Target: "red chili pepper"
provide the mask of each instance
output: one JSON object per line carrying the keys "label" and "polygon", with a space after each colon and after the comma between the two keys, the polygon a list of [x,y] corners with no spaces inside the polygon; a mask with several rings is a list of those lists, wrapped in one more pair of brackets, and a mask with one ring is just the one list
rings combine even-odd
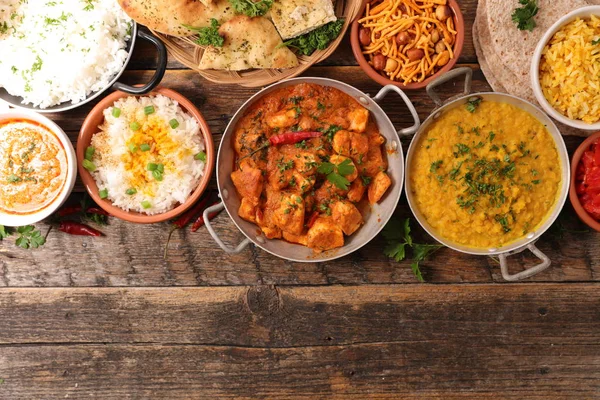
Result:
{"label": "red chili pepper", "polygon": [[238,164],[242,159],[247,158],[260,151],[271,146],[274,146],[286,144],[293,144],[298,143],[304,140],[314,138],[321,137],[324,133],[317,131],[301,131],[295,132],[289,131],[284,133],[276,135],[271,136],[268,142],[256,149],[242,157],[238,159]]}
{"label": "red chili pepper", "polygon": [[96,237],[104,235],[101,232],[95,229],[84,224],[79,223],[70,221],[62,221],[59,226],[59,230],[68,234],[74,235],[89,236],[94,236]]}
{"label": "red chili pepper", "polygon": [[81,212],[82,208],[81,206],[72,206],[68,207],[64,207],[60,209],[57,213],[58,216],[62,217],[75,214]]}
{"label": "red chili pepper", "polygon": [[313,211],[313,212],[310,216],[306,224],[306,225],[309,229],[312,227],[319,216],[319,212],[315,211]]}
{"label": "red chili pepper", "polygon": [[100,208],[96,207],[89,207],[86,211],[87,213],[91,214],[95,214],[109,216],[111,215],[106,211]]}
{"label": "red chili pepper", "polygon": [[[205,222],[203,215],[201,214],[192,226],[191,231],[195,232],[206,223]],[[220,212],[221,211],[217,211],[213,212],[208,215],[209,219],[209,221],[216,217]],[[211,207],[219,203],[219,201],[215,202],[208,207]]]}

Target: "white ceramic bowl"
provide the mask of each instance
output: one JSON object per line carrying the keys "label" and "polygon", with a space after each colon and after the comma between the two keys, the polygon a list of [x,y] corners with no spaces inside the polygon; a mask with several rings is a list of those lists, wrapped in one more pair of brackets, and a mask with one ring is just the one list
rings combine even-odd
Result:
{"label": "white ceramic bowl", "polygon": [[70,140],[63,130],[56,124],[49,119],[33,111],[11,109],[9,110],[0,112],[0,123],[7,120],[16,119],[27,119],[39,123],[43,125],[53,132],[60,141],[66,151],[67,163],[67,172],[66,181],[62,190],[53,202],[48,206],[39,211],[29,214],[21,215],[7,214],[0,211],[0,225],[11,226],[22,226],[36,223],[46,218],[56,211],[65,201],[71,192],[74,186],[77,174],[77,168],[75,151]]}
{"label": "white ceramic bowl", "polygon": [[589,18],[593,15],[600,16],[600,6],[587,6],[575,10],[567,14],[554,23],[546,32],[538,43],[533,55],[530,72],[532,87],[537,100],[546,113],[547,113],[555,119],[564,124],[581,130],[594,131],[600,130],[600,122],[591,124],[578,120],[570,119],[552,107],[543,94],[539,78],[539,68],[542,52],[544,48],[549,41],[560,28],[578,18]]}

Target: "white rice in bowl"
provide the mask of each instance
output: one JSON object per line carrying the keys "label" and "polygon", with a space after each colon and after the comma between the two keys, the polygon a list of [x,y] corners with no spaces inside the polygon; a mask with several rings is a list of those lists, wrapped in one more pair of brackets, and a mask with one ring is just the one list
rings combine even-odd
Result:
{"label": "white rice in bowl", "polygon": [[45,108],[65,102],[81,102],[92,93],[105,89],[123,66],[128,56],[125,49],[131,33],[132,21],[120,7],[116,0],[0,0],[0,87],[4,87],[8,93],[23,98],[23,103]]}
{"label": "white rice in bowl", "polygon": [[139,97],[126,97],[117,101],[103,112],[105,120],[100,129],[92,138],[91,145],[86,151],[86,160],[83,165],[92,173],[100,192],[100,196],[109,199],[115,206],[127,211],[133,211],[152,215],[167,212],[179,204],[185,202],[198,185],[201,178],[204,174],[206,158],[205,147],[198,122],[193,116],[183,111],[176,101],[162,95]]}

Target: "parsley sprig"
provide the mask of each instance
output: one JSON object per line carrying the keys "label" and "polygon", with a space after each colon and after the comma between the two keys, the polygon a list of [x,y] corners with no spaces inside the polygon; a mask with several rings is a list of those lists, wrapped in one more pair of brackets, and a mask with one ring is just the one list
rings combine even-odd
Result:
{"label": "parsley sprig", "polygon": [[444,246],[433,244],[419,244],[414,242],[411,235],[410,218],[400,219],[393,216],[383,229],[382,234],[387,243],[384,249],[384,254],[389,257],[394,258],[398,263],[406,258],[406,246],[412,247],[413,258],[410,265],[413,273],[419,282],[424,282],[422,274],[420,270],[419,263],[434,252]]}
{"label": "parsley sprig", "polygon": [[277,46],[278,48],[285,46],[295,48],[301,54],[307,56],[311,54],[318,49],[323,50],[327,48],[331,41],[338,37],[344,24],[344,19],[340,19],[328,23],[312,31],[284,42]]}
{"label": "parsley sprig", "polygon": [[273,0],[261,0],[257,1],[249,0],[229,0],[236,12],[244,14],[250,17],[254,17],[261,16],[265,15],[273,5]]}
{"label": "parsley sprig", "polygon": [[224,38],[219,34],[218,30],[220,26],[219,21],[211,17],[211,27],[203,27],[199,28],[188,25],[183,25],[184,27],[197,33],[199,38],[196,41],[197,44],[204,46],[223,47],[224,43]]}
{"label": "parsley sprig", "polygon": [[326,175],[328,181],[332,183],[337,187],[342,190],[347,190],[350,183],[346,177],[354,173],[355,169],[350,159],[345,159],[340,163],[336,165],[332,163],[328,162],[324,162],[319,165],[316,172]]}
{"label": "parsley sprig", "polygon": [[523,7],[516,8],[511,15],[512,21],[516,23],[519,30],[523,30],[532,31],[536,27],[536,23],[533,17],[538,13],[539,9],[537,4],[537,0],[519,0],[519,2]]}
{"label": "parsley sprig", "polygon": [[480,104],[482,100],[481,98],[472,98],[474,99],[470,99],[465,105],[467,111],[473,114]]}
{"label": "parsley sprig", "polygon": [[46,240],[45,236],[42,235],[40,231],[35,229],[34,225],[29,225],[25,226],[17,227],[17,232],[19,235],[14,243],[18,246],[25,249],[33,248],[37,248],[45,244]]}

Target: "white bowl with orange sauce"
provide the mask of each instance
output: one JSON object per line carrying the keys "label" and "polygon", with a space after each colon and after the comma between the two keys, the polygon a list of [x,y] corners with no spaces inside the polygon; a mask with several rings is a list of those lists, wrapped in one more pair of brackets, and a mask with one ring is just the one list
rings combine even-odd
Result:
{"label": "white bowl with orange sauce", "polygon": [[9,110],[0,112],[0,225],[11,226],[22,226],[36,223],[48,217],[62,205],[73,189],[77,173],[76,156],[70,140],[63,130],[48,118],[34,112],[25,110]]}

